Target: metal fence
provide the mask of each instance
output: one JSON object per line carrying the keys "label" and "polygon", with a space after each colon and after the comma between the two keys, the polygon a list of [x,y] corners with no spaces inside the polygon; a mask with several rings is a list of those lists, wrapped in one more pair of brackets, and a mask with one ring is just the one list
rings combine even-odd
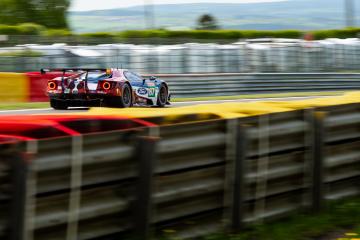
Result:
{"label": "metal fence", "polygon": [[1,193],[0,238],[19,239],[91,239],[102,237],[109,239],[125,239],[136,236],[140,239],[148,239],[152,236],[169,235],[187,239],[227,229],[238,230],[248,224],[261,221],[267,221],[286,216],[298,211],[310,209],[318,212],[324,205],[324,201],[359,195],[360,165],[359,142],[360,104],[349,104],[331,107],[284,112],[245,118],[225,120],[191,121],[170,125],[162,125],[158,118],[159,127],[120,131],[26,142],[26,146],[16,145],[6,148],[2,144],[0,161]]}
{"label": "metal fence", "polygon": [[168,82],[172,96],[177,97],[219,96],[247,94],[276,93],[303,92],[339,91],[360,90],[360,74],[348,73],[298,73],[271,73],[247,74],[243,74],[201,74],[157,75],[160,78]]}
{"label": "metal fence", "polygon": [[360,41],[356,39],[332,39],[316,41],[289,40],[281,39],[253,40],[222,44],[210,43],[185,43],[179,44],[175,41],[168,40],[168,44],[159,44],[156,40],[148,39],[142,41],[146,44],[136,44],[140,39],[135,39],[126,43],[114,43],[94,45],[88,45],[84,43],[79,45],[67,45],[62,43],[47,45],[27,44],[0,48],[0,71],[24,72],[37,70],[43,67],[91,67],[102,68],[119,67],[128,68],[143,73],[159,73],[170,74],[195,73],[279,72],[325,72],[348,71],[358,71],[360,64]]}

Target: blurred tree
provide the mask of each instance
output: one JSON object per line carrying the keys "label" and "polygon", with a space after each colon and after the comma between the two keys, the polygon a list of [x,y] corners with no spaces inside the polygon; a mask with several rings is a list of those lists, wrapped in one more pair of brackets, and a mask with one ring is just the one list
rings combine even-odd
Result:
{"label": "blurred tree", "polygon": [[67,10],[70,4],[70,0],[33,0],[31,1],[37,2],[41,2],[41,6],[42,6],[39,10],[40,18],[38,23],[42,25],[46,26],[50,28],[68,28],[67,19]]}
{"label": "blurred tree", "polygon": [[70,4],[70,0],[0,0],[0,19],[1,23],[8,24],[13,24],[20,23],[31,22],[43,25],[50,28],[68,28],[66,16],[67,10]]}
{"label": "blurred tree", "polygon": [[0,23],[5,24],[13,24],[18,23],[17,18],[18,17],[14,17],[14,12],[16,12],[16,6],[14,0],[1,0],[0,3]]}
{"label": "blurred tree", "polygon": [[197,29],[202,30],[213,30],[218,29],[217,21],[216,21],[215,17],[209,14],[205,14],[201,16],[200,16],[197,22]]}

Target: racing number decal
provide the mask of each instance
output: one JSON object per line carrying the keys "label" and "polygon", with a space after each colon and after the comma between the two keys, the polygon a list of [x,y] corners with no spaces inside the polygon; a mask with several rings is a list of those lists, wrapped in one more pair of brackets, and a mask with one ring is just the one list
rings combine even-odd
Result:
{"label": "racing number decal", "polygon": [[155,97],[155,87],[150,87],[148,90],[148,97]]}

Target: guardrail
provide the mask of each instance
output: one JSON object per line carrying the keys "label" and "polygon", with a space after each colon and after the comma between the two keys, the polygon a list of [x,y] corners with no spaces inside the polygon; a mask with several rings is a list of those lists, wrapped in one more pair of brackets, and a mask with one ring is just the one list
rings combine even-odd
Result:
{"label": "guardrail", "polygon": [[1,193],[0,237],[14,239],[94,239],[100,237],[123,239],[134,236],[143,239],[168,234],[185,239],[200,236],[225,229],[239,230],[247,224],[279,218],[304,209],[320,210],[327,200],[337,199],[360,194],[360,189],[357,185],[360,179],[360,154],[359,150],[360,136],[360,103],[347,104],[281,112],[243,118],[198,120],[189,118],[187,122],[167,125],[163,118],[151,118],[147,120],[157,122],[158,126],[28,141],[20,144],[1,144],[2,149],[0,161]]}
{"label": "guardrail", "polygon": [[[237,73],[231,74],[205,74],[155,75],[169,83],[173,98],[188,97],[217,96],[270,93],[308,92],[357,90],[360,89],[360,74],[350,73],[271,73],[248,74]],[[0,73],[0,100],[5,101],[28,101],[32,102],[39,101],[49,101],[46,92],[47,80],[56,75],[42,76],[38,73],[33,72],[25,74]]]}
{"label": "guardrail", "polygon": [[360,74],[348,73],[264,73],[252,74],[238,73],[232,74],[193,74],[171,75],[157,75],[162,79],[166,80],[169,84],[174,97],[187,97],[210,96],[218,96],[268,93],[307,92],[353,90],[360,89]]}

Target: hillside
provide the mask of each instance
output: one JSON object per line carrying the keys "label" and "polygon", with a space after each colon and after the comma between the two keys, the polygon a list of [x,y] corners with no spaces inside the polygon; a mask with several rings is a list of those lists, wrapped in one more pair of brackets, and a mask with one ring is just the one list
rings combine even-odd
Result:
{"label": "hillside", "polygon": [[[343,28],[344,24],[343,0],[290,0],[282,2],[260,3],[226,4],[228,3],[210,4],[203,3],[195,4],[179,4],[155,5],[156,27],[187,27],[191,28],[195,26],[196,20],[201,14],[210,13],[217,18],[221,28],[230,29],[251,29],[266,30],[289,29],[299,29],[303,30],[316,29]],[[79,32],[116,31],[131,29],[144,29],[144,6],[107,10],[102,10],[82,12],[70,12],[69,17],[71,25],[74,31]],[[357,2],[356,12],[360,12],[360,4]],[[360,24],[360,17],[356,20]]]}

